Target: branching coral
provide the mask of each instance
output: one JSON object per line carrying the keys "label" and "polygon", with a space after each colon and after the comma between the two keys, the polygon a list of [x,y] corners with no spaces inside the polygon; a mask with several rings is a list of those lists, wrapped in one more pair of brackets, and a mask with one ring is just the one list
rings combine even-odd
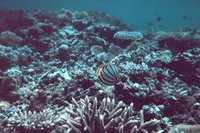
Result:
{"label": "branching coral", "polygon": [[[146,128],[153,125],[158,124],[159,120],[151,120],[147,122],[144,122],[143,111],[141,111],[140,116],[140,118],[135,116],[134,117],[133,104],[130,104],[130,106],[125,106],[125,105],[122,101],[118,102],[117,102],[113,99],[108,98],[104,98],[101,102],[102,103],[98,102],[97,98],[94,98],[92,102],[87,96],[83,99],[82,99],[78,102],[74,99],[72,99],[72,104],[68,107],[64,109],[62,115],[59,116],[62,120],[62,127],[64,127],[65,131],[65,132],[70,133],[103,133],[115,132],[122,133],[136,133],[140,132],[147,133],[147,129]],[[100,103],[99,107],[98,103]]]}
{"label": "branching coral", "polygon": [[55,127],[56,122],[57,124],[57,119],[56,115],[57,111],[49,108],[45,109],[40,112],[38,112],[32,111],[34,112],[23,110],[25,109],[15,108],[13,113],[10,113],[11,115],[12,116],[7,119],[7,126],[10,127],[11,130],[15,131],[28,132],[28,131],[31,132],[48,131]]}
{"label": "branching coral", "polygon": [[[77,101],[72,97],[72,102],[68,107],[62,108],[56,108],[52,109],[48,108],[43,110],[40,112],[31,111],[27,111],[26,107],[15,107],[11,108],[5,119],[8,128],[4,129],[4,131],[13,132],[23,132],[38,133],[43,132],[47,133],[52,132],[57,132],[56,129],[61,130],[58,132],[71,133],[130,133],[148,133],[148,131],[153,130],[154,126],[158,124],[159,120],[154,119],[146,122],[144,122],[144,118],[143,111],[141,111],[139,117],[134,111],[132,102],[128,107],[121,101],[117,102],[113,99],[108,98],[104,98],[101,102],[96,99],[98,98],[89,98],[87,95],[85,98]],[[161,131],[158,133],[162,133]]]}

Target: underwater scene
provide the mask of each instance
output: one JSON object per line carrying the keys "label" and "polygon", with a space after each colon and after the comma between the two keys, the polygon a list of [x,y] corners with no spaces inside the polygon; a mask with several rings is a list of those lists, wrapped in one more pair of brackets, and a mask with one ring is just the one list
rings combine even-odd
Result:
{"label": "underwater scene", "polygon": [[56,1],[46,0],[0,0],[0,133],[200,133],[200,0],[165,0],[60,0]]}

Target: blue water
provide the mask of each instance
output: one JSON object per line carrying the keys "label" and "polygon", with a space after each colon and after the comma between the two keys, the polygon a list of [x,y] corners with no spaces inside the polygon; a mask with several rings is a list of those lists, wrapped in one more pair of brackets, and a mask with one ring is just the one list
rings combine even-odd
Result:
{"label": "blue water", "polygon": [[152,29],[150,28],[161,30],[179,30],[183,28],[196,28],[200,26],[200,0],[57,0],[59,1],[53,0],[0,0],[0,8],[21,9],[35,9],[54,10],[58,10],[61,8],[65,8],[74,11],[78,10],[93,11],[105,12],[119,19],[123,22],[129,25],[135,29],[144,30]]}

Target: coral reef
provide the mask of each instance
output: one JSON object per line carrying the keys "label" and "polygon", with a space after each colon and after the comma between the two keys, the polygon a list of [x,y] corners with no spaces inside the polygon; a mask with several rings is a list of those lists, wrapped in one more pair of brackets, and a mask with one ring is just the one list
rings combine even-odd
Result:
{"label": "coral reef", "polygon": [[130,104],[130,106],[125,106],[125,104],[121,101],[117,103],[114,99],[106,98],[105,98],[100,102],[99,103],[96,97],[91,101],[87,96],[79,101],[74,100],[76,99],[72,99],[73,105],[71,105],[63,110],[63,114],[60,116],[62,120],[62,127],[64,127],[66,131],[67,132],[71,132],[84,133],[82,132],[91,133],[95,132],[100,133],[114,132],[125,133],[136,133],[141,131],[146,133],[148,128],[153,126],[159,124],[159,120],[154,119],[147,122],[144,122],[144,120],[143,111],[140,112],[140,117],[135,116],[135,113],[133,108],[133,104]]}
{"label": "coral reef", "polygon": [[[80,11],[72,11],[65,9],[52,12],[39,10],[29,11],[1,9],[0,12],[0,132],[11,133],[22,133],[27,132],[38,133],[42,132],[49,133],[61,133],[66,132],[89,133],[93,132],[108,133],[127,133],[131,132],[136,133],[170,132],[174,132],[174,127],[179,124],[190,125],[196,125],[200,124],[200,72],[199,66],[200,57],[200,29],[184,29],[177,31],[170,32],[154,30],[150,32],[146,31],[136,31],[120,21],[105,13]],[[114,85],[110,86],[101,83],[96,75],[96,71],[99,65],[113,62],[119,70],[119,80]],[[182,132],[182,127],[175,129]],[[183,129],[185,132],[189,129]]]}

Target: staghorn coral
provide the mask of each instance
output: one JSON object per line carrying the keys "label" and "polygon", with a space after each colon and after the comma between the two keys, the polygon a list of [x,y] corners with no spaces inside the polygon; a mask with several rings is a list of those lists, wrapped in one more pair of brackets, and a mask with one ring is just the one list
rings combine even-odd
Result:
{"label": "staghorn coral", "polygon": [[96,97],[95,97],[92,102],[87,95],[84,99],[82,99],[78,102],[74,99],[72,98],[72,104],[68,107],[65,108],[62,112],[63,112],[60,116],[61,121],[64,132],[69,133],[106,133],[112,132],[125,133],[136,133],[140,132],[147,133],[147,129],[148,127],[159,123],[159,120],[152,120],[145,122],[144,121],[143,111],[140,112],[140,118],[136,116],[134,116],[133,105],[131,102],[130,106],[125,106],[125,105],[122,101],[118,102],[117,103],[114,99],[106,98],[103,99],[99,106],[98,105],[98,101]]}
{"label": "staghorn coral", "polygon": [[[1,116],[3,119],[1,124],[3,124],[5,128],[2,130],[6,133],[12,132],[15,133],[23,132],[38,133],[42,132],[45,133],[61,132],[70,133],[114,133],[112,132],[119,133],[146,133],[150,130],[153,131],[153,126],[158,124],[160,121],[155,119],[145,122],[144,123],[144,118],[143,111],[140,111],[140,116],[134,115],[136,114],[133,110],[133,105],[131,102],[130,106],[127,106],[121,101],[117,103],[114,99],[104,98],[101,103],[97,101],[96,97],[92,100],[87,96],[79,101],[77,101],[72,97],[72,102],[68,107],[62,108],[53,108],[55,109],[50,108],[44,109],[40,112],[32,111],[28,111],[27,105],[14,106],[10,108]],[[158,132],[162,133],[162,130]]]}
{"label": "staghorn coral", "polygon": [[47,132],[54,128],[58,120],[56,116],[57,112],[57,108],[55,109],[49,109],[51,108],[43,109],[43,110],[39,112],[33,111],[27,111],[25,108],[27,107],[12,107],[11,111],[7,118],[6,117],[7,127],[13,132],[41,132],[43,131]]}

